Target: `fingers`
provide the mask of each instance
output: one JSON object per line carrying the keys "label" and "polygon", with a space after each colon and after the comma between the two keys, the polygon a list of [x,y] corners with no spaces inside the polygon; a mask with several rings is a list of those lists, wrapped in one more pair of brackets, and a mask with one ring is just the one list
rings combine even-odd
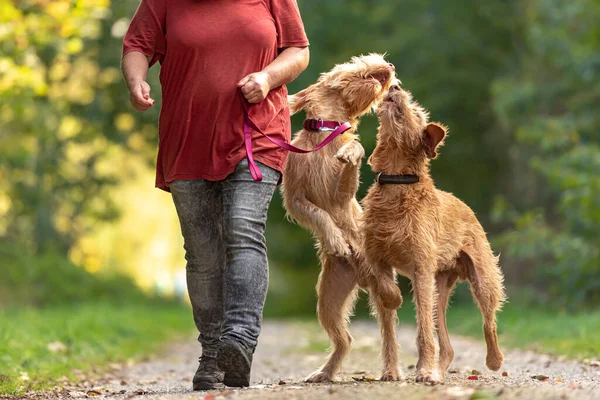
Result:
{"label": "fingers", "polygon": [[130,101],[132,105],[136,110],[141,111],[145,111],[151,107],[154,103],[154,100],[150,96],[150,86],[145,82],[143,82],[135,86],[134,86],[130,94]]}
{"label": "fingers", "polygon": [[249,74],[243,78],[237,83],[237,87],[242,87],[246,85],[247,83],[251,78],[252,74]]}

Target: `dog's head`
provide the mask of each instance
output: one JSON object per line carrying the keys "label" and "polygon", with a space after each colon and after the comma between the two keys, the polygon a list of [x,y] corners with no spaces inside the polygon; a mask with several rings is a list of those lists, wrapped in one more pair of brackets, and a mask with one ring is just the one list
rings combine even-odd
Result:
{"label": "dog's head", "polygon": [[396,82],[394,66],[386,61],[381,54],[370,54],[352,58],[350,62],[337,65],[330,71],[322,74],[316,83],[294,95],[289,97],[290,109],[293,114],[303,109],[312,117],[336,120],[354,119],[368,112],[379,103],[392,84]]}
{"label": "dog's head", "polygon": [[390,88],[378,110],[380,125],[378,140],[395,144],[407,159],[418,160],[427,158],[431,159],[436,157],[438,148],[442,145],[448,129],[441,123],[429,123],[429,113],[413,99],[411,93],[402,89],[399,85],[394,84]]}

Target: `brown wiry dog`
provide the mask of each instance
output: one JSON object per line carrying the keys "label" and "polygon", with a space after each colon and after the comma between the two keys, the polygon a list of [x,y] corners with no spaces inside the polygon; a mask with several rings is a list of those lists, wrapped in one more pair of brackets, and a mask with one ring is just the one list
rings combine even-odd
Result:
{"label": "brown wiry dog", "polygon": [[[446,308],[457,279],[468,281],[483,316],[483,328],[487,345],[486,366],[492,370],[499,370],[504,360],[497,342],[495,315],[505,299],[502,274],[484,231],[472,210],[452,194],[436,189],[429,173],[429,159],[435,158],[437,148],[445,137],[446,129],[442,124],[428,123],[428,113],[412,99],[412,94],[393,84],[378,111],[380,123],[376,147],[368,162],[375,172],[390,175],[418,175],[419,181],[413,184],[373,184],[363,202],[364,251],[368,262],[378,276],[376,291],[387,307],[395,309],[401,304],[400,290],[395,283],[395,271],[412,279],[417,315],[417,343],[419,358],[417,366],[417,381],[435,383],[443,380],[445,372],[452,360],[454,353],[450,343],[446,323]],[[437,321],[439,344],[439,366],[435,366],[434,321]]]}
{"label": "brown wiry dog", "polygon": [[[358,188],[360,167],[364,151],[355,132],[359,122],[358,118],[369,111],[380,102],[395,78],[394,67],[386,62],[381,55],[371,54],[366,56],[354,57],[351,62],[335,66],[330,72],[322,74],[316,83],[290,97],[290,108],[293,113],[304,109],[308,118],[351,123],[352,128],[344,133],[318,152],[307,154],[290,154],[284,174],[283,197],[288,216],[306,229],[312,231],[315,236],[322,270],[317,284],[319,321],[328,334],[333,344],[333,349],[326,363],[306,379],[310,382],[322,382],[331,381],[339,370],[343,359],[350,350],[352,339],[347,327],[349,317],[353,310],[359,285],[366,287],[368,278],[358,276],[356,264],[363,259],[359,251],[362,240],[358,225],[361,209],[355,197]],[[395,339],[396,313],[371,297],[372,307],[378,316],[383,338],[383,352],[384,363],[383,380],[397,380],[400,376],[397,358],[397,344]],[[303,148],[312,148],[322,141],[329,133],[301,130],[296,135],[293,145]]]}

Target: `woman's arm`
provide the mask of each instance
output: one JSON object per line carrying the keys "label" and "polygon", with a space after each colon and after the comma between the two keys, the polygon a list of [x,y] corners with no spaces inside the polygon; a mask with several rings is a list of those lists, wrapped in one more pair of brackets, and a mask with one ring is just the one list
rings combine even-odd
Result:
{"label": "woman's arm", "polygon": [[149,69],[149,63],[151,58],[137,51],[132,51],[124,55],[121,66],[124,78],[130,93],[130,101],[133,107],[139,111],[146,111],[154,104],[154,100],[150,96],[150,87],[146,81],[147,74]]}
{"label": "woman's arm", "polygon": [[264,100],[270,90],[293,81],[301,72],[305,70],[309,62],[309,51],[308,47],[288,47],[283,50],[274,61],[261,71],[250,74],[239,81],[238,84],[249,103],[257,103]]}

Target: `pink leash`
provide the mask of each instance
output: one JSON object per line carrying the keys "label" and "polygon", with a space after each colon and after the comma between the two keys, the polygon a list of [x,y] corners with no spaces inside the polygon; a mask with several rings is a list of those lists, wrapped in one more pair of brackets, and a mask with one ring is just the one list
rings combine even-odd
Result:
{"label": "pink leash", "polygon": [[341,124],[317,146],[311,150],[301,149],[281,140],[269,136],[262,132],[252,121],[249,117],[249,111],[250,105],[243,96],[242,99],[244,110],[244,136],[245,146],[247,154],[250,173],[254,181],[262,181],[262,173],[254,161],[252,149],[252,144],[251,129],[253,129],[261,134],[273,143],[282,148],[297,153],[309,153],[319,150],[335,139],[335,138],[351,128],[351,124],[347,122]]}

